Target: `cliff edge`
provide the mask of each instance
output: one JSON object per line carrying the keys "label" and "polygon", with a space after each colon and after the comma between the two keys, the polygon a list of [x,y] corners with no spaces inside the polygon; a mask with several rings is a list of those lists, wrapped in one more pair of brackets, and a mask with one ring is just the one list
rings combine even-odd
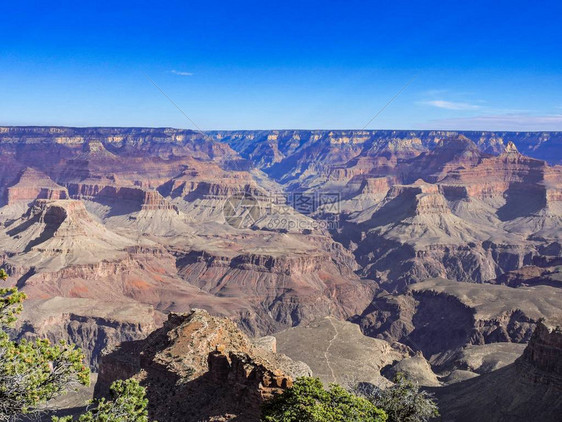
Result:
{"label": "cliff edge", "polygon": [[170,421],[223,421],[230,420],[259,421],[260,403],[291,386],[295,377],[311,375],[311,371],[305,363],[293,361],[285,355],[275,353],[275,340],[255,342],[249,338],[229,319],[212,316],[204,310],[196,309],[186,314],[171,314],[162,328],[155,331],[144,340],[124,343],[102,357],[95,395],[100,396],[107,394],[109,385],[115,380],[133,377],[146,387],[149,401],[149,413],[151,418]]}

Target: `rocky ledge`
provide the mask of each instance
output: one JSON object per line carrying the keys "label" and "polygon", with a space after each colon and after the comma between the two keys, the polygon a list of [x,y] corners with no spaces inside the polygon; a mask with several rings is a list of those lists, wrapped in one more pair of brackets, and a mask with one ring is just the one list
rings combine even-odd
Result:
{"label": "rocky ledge", "polygon": [[560,326],[547,326],[543,319],[538,323],[530,341],[523,354],[516,362],[521,375],[536,383],[540,383],[552,386],[562,392],[562,331]]}
{"label": "rocky ledge", "polygon": [[558,422],[562,413],[562,333],[557,323],[549,326],[540,320],[522,356],[514,363],[497,370],[472,379],[434,390],[438,398],[442,421],[467,422],[477,420],[484,420],[492,422],[522,422],[532,420],[544,422]]}
{"label": "rocky ledge", "polygon": [[171,314],[162,328],[154,332],[144,340],[123,343],[112,351],[107,351],[102,358],[99,375],[95,390],[96,396],[104,396],[108,391],[108,387],[114,380],[135,377],[146,387],[149,400],[149,411],[151,418],[170,421],[217,421],[230,420],[259,421],[261,402],[291,386],[295,377],[311,375],[310,367],[301,362],[296,362],[284,355],[275,353],[275,340],[254,342],[238,329],[234,322],[226,318],[215,317],[203,310],[196,309],[187,314]]}

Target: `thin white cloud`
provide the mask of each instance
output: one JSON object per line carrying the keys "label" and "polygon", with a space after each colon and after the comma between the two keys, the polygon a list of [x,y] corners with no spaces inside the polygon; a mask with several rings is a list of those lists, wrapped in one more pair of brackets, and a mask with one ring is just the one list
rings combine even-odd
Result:
{"label": "thin white cloud", "polygon": [[429,89],[424,92],[425,95],[431,97],[436,97],[441,96],[449,92],[449,90],[445,89]]}
{"label": "thin white cloud", "polygon": [[193,76],[193,73],[189,72],[174,70],[172,70],[169,72],[179,76]]}
{"label": "thin white cloud", "polygon": [[451,118],[447,119],[433,120],[427,123],[427,127],[452,130],[503,130],[507,131],[511,130],[532,131],[558,131],[562,130],[562,114],[535,115],[525,114],[500,114],[496,115],[485,115],[462,118]]}
{"label": "thin white cloud", "polygon": [[428,105],[435,107],[444,109],[461,111],[472,110],[477,110],[481,108],[481,106],[464,102],[457,102],[442,100],[431,100],[427,101],[422,101],[421,104]]}

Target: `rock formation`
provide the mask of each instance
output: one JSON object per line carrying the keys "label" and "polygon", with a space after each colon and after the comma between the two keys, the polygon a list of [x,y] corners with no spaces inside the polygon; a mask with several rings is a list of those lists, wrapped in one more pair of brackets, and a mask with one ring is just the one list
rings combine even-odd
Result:
{"label": "rock formation", "polygon": [[440,382],[437,376],[433,371],[432,368],[426,359],[419,353],[414,356],[406,358],[385,369],[383,374],[390,380],[395,380],[396,376],[399,374],[403,375],[411,381],[418,385],[428,387],[435,386],[439,386]]}
{"label": "rock formation", "polygon": [[139,304],[133,301],[119,302],[114,302],[80,298],[72,298],[54,297],[45,301],[37,300],[29,300],[25,302],[24,312],[19,319],[18,338],[32,338],[37,336],[48,339],[55,343],[61,340],[73,343],[83,350],[87,358],[87,362],[95,372],[98,368],[98,358],[102,350],[114,347],[124,341],[130,341],[144,338],[161,324],[162,316],[155,312],[152,306]]}
{"label": "rock formation", "polygon": [[354,320],[360,324],[364,332],[372,336],[406,344],[416,351],[421,351],[432,364],[438,364],[450,352],[469,345],[480,345],[501,342],[524,343],[528,342],[539,320],[543,317],[554,319],[559,316],[562,302],[558,294],[558,289],[550,286],[539,286],[520,288],[483,284],[461,283],[443,279],[435,279],[410,286],[408,295],[389,296],[380,296],[366,312]]}
{"label": "rock formation", "polygon": [[[197,312],[190,317],[173,316],[160,331],[143,341],[150,330],[161,325],[169,312],[183,313],[199,307],[216,316],[228,316],[248,335],[278,334],[278,349],[310,364],[324,380],[344,382],[347,374],[384,385],[395,371],[404,371],[425,385],[463,384],[468,378],[483,377],[508,367],[530,339],[541,317],[553,318],[559,312],[560,262],[562,255],[562,171],[559,165],[560,133],[503,133],[420,131],[258,131],[214,132],[208,137],[194,131],[160,128],[118,128],[0,127],[0,151],[4,161],[0,173],[0,258],[10,277],[0,285],[16,285],[30,296],[24,320],[14,336],[64,338],[85,347],[91,368],[98,369],[100,350],[127,341],[109,356],[99,389],[107,388],[109,374],[135,375],[153,390],[156,411],[183,409],[180,398],[158,392],[161,385],[192,391],[194,417],[225,417],[249,408],[255,417],[258,402],[289,383],[300,366],[278,358],[272,338],[259,341],[269,351],[264,355],[248,339],[234,345],[234,329]],[[200,331],[198,351],[179,339],[180,326],[193,328],[196,320],[233,334],[223,338],[226,347],[202,339],[211,333]],[[208,400],[223,392],[228,397],[224,408]],[[299,207],[294,200],[298,195],[310,199],[310,209]],[[130,367],[119,356],[137,356]],[[321,195],[333,195],[335,202],[320,202]],[[196,363],[186,357],[203,355]]]}
{"label": "rock formation", "polygon": [[[199,307],[235,318],[248,332],[264,334],[321,316],[332,315],[345,319],[360,311],[371,300],[374,284],[362,281],[352,272],[357,268],[353,256],[332,239],[325,230],[314,228],[314,220],[273,202],[281,188],[225,144],[203,138],[195,132],[169,129],[39,128],[2,128],[0,148],[5,163],[0,179],[5,204],[0,210],[1,261],[11,276],[9,282],[23,289],[32,300],[47,300],[54,297],[81,298],[108,302],[108,308],[131,300],[154,307],[156,314]],[[226,223],[223,208],[228,197],[244,192],[259,198],[259,206],[269,212],[241,229]],[[88,328],[93,338],[76,340],[91,347],[93,355],[100,353],[94,338],[99,332]],[[124,333],[121,340],[132,338]]]}
{"label": "rock formation", "polygon": [[483,420],[497,422],[538,420],[543,421],[559,421],[562,413],[562,373],[560,363],[562,359],[562,334],[559,329],[540,322],[522,356],[513,363],[490,373],[440,389],[434,390],[438,398],[442,421],[466,421]]}
{"label": "rock formation", "polygon": [[[223,131],[211,132],[217,139],[230,145],[243,156],[249,158],[261,168],[268,169],[278,162],[286,165],[299,163],[301,153],[313,144],[328,145],[332,152],[325,157],[342,156],[352,153],[380,151],[388,144],[392,144],[390,150],[417,150],[421,152],[433,149],[442,139],[461,135],[471,140],[486,154],[500,154],[511,140],[523,154],[539,159],[548,161],[552,164],[562,164],[560,153],[562,134],[558,132],[490,132],[466,131],[432,131],[360,130],[338,130],[290,131],[266,130],[262,131]],[[317,157],[322,160],[323,156]]]}
{"label": "rock formation", "polygon": [[32,168],[27,168],[21,172],[17,181],[15,184],[7,188],[7,206],[12,205],[20,201],[29,203],[36,199],[68,199],[69,195],[67,189],[57,184],[46,175],[39,171]]}
{"label": "rock formation", "polygon": [[310,369],[302,363],[293,361],[287,357],[258,346],[239,330],[231,320],[212,316],[201,310],[194,310],[187,314],[170,314],[165,325],[144,340],[123,344],[103,356],[96,388],[96,395],[104,395],[113,380],[133,377],[139,380],[147,389],[150,416],[160,420],[175,421],[237,420],[258,421],[260,416],[260,403],[290,387],[296,377],[312,375]]}

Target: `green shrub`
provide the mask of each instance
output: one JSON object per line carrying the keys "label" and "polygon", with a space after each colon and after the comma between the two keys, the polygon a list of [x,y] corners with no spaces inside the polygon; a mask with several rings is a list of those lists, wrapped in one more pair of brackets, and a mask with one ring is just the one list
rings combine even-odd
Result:
{"label": "green shrub", "polygon": [[[53,345],[47,339],[25,340],[18,342],[11,341],[6,329],[13,325],[22,309],[22,303],[26,296],[15,288],[0,288],[0,421],[6,421],[13,420],[16,416],[37,411],[39,405],[81,384],[89,385],[89,369],[83,364],[84,356],[82,352],[73,345],[62,342]],[[7,276],[4,270],[0,270],[0,278],[5,280]]]}
{"label": "green shrub", "polygon": [[[103,398],[93,402],[93,408],[78,417],[77,422],[148,422],[148,416],[147,407],[148,403],[145,390],[137,381],[130,379],[124,381],[120,380],[113,383],[110,388],[111,392],[111,399],[107,400]],[[70,422],[74,420],[71,416],[62,418],[53,418],[53,422]]]}
{"label": "green shrub", "polygon": [[359,397],[348,392],[339,385],[333,384],[326,390],[319,379],[304,377],[296,380],[293,386],[263,405],[262,410],[262,420],[268,422],[346,422],[350,421],[375,422],[383,422],[387,420],[386,414],[365,398]]}
{"label": "green shrub", "polygon": [[376,387],[371,384],[360,384],[351,390],[355,393],[367,399],[376,406],[384,410],[388,416],[388,422],[426,422],[435,417],[439,416],[438,408],[431,395],[424,391],[420,390],[418,385],[413,383],[401,374],[397,374],[393,385],[383,390]]}

